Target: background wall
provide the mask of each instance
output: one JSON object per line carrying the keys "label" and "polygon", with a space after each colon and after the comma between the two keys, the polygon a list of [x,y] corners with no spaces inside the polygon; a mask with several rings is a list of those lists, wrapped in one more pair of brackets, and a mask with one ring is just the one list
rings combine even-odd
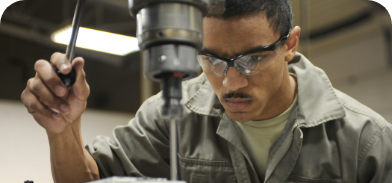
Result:
{"label": "background wall", "polygon": [[375,35],[361,37],[361,40],[352,40],[352,42],[345,44],[336,44],[336,49],[327,50],[322,54],[316,54],[311,56],[313,63],[319,67],[325,70],[331,81],[334,87],[348,94],[377,112],[390,122],[392,122],[392,68],[388,62],[388,54],[390,54],[392,50],[385,49],[385,37],[381,34],[373,34]]}
{"label": "background wall", "polygon": [[[53,182],[50,167],[50,157],[48,141],[45,130],[35,122],[32,116],[28,114],[23,104],[20,102],[8,100],[0,100],[0,182],[5,183],[22,183],[26,180],[32,180],[36,183],[48,183]],[[126,125],[133,116],[127,113],[103,111],[101,110],[87,109],[82,118],[82,136],[85,144],[91,144],[96,135],[102,135],[112,137],[111,132],[114,127],[118,125]]]}
{"label": "background wall", "polygon": [[[294,25],[300,25],[302,29],[300,47],[299,51],[303,53],[317,66],[323,69],[329,77],[334,87],[348,94],[371,108],[392,122],[392,32],[391,17],[385,9],[376,3],[363,0],[292,0],[294,16]],[[55,30],[71,23],[76,0],[26,0],[12,5],[3,13],[0,29],[0,182],[7,182],[16,183],[31,179],[38,183],[53,183],[50,170],[48,141],[44,131],[27,112],[20,100],[20,95],[25,87],[27,80],[35,75],[33,64],[37,59],[48,59],[54,51],[65,52],[65,46],[52,43],[49,36]],[[102,135],[111,136],[111,131],[115,126],[127,124],[143,100],[147,97],[159,91],[159,85],[150,83],[143,78],[139,56],[139,52],[120,57],[76,48],[76,55],[85,57],[86,63],[85,69],[87,74],[87,79],[91,87],[91,95],[88,100],[88,108],[83,117],[82,131],[84,143],[91,143],[96,135]],[[130,17],[127,8],[127,0],[96,0],[88,2],[82,22],[83,26],[131,36],[135,36],[136,21]]]}

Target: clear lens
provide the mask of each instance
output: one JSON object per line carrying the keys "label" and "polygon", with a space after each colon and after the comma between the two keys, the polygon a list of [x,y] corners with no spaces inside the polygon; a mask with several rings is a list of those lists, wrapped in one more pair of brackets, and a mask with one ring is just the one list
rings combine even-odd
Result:
{"label": "clear lens", "polygon": [[264,51],[246,55],[234,61],[234,66],[243,74],[247,75],[251,75],[256,74],[268,67],[276,60],[278,56],[278,52],[275,50],[273,51]]}
{"label": "clear lens", "polygon": [[224,61],[216,58],[204,55],[198,55],[197,58],[200,64],[205,72],[211,72],[218,76],[222,76],[224,72],[227,67],[227,62]]}
{"label": "clear lens", "polygon": [[[243,57],[237,58],[234,62],[234,67],[238,70],[243,74],[248,75],[252,75],[256,74],[270,66],[278,57],[278,53],[275,49],[274,51],[264,51],[251,54],[242,56]],[[226,72],[228,64],[226,61],[209,56],[205,55],[198,55],[197,58],[205,73],[206,72],[213,73],[217,76],[223,76]]]}

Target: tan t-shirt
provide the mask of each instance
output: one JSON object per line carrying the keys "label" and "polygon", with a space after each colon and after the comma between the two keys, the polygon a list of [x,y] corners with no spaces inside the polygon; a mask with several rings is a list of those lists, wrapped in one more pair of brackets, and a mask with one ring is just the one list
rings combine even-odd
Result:
{"label": "tan t-shirt", "polygon": [[295,105],[297,99],[297,95],[289,108],[281,114],[273,118],[265,120],[260,121],[236,122],[242,131],[250,145],[249,149],[250,151],[250,158],[255,166],[255,168],[259,175],[259,177],[263,179],[265,175],[269,153],[270,148],[282,132]]}

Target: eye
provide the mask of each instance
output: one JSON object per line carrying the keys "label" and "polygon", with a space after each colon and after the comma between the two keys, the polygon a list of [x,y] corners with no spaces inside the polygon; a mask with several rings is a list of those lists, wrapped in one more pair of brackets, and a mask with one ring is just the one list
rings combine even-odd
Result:
{"label": "eye", "polygon": [[259,61],[263,59],[265,57],[262,55],[251,55],[250,57],[250,61]]}

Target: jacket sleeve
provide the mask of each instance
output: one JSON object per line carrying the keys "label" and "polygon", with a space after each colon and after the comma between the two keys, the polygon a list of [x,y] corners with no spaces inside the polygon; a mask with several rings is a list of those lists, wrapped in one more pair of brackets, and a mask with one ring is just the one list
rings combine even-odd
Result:
{"label": "jacket sleeve", "polygon": [[365,151],[367,150],[366,156],[359,162],[358,166],[358,183],[387,183],[392,182],[392,126],[388,123],[383,129],[373,136],[373,137],[366,146]]}
{"label": "jacket sleeve", "polygon": [[142,104],[135,116],[126,126],[118,126],[113,131],[113,140],[108,137],[97,136],[92,145],[87,145],[86,148],[95,160],[99,168],[101,178],[113,176],[138,176],[161,177],[167,178],[170,176],[169,157],[169,135],[167,123],[162,120],[159,108],[159,95],[150,98]]}

